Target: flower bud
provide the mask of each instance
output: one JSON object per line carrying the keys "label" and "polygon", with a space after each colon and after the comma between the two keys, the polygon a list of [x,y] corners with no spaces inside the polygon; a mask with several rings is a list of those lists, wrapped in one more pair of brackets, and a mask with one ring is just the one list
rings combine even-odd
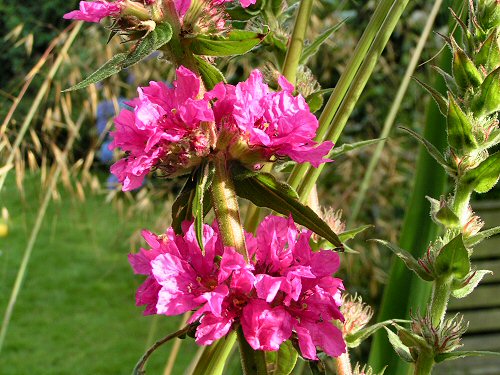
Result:
{"label": "flower bud", "polygon": [[357,295],[357,294],[353,296],[346,293],[342,298],[342,304],[340,308],[341,313],[344,315],[345,320],[342,329],[344,336],[348,335],[352,335],[364,328],[369,322],[373,316],[373,309],[362,301],[362,297]]}

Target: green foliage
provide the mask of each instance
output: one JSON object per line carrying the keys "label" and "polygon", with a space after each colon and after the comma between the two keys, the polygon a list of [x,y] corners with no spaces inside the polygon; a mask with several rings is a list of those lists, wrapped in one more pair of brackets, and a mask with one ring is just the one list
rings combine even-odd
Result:
{"label": "green foliage", "polygon": [[283,342],[278,351],[271,351],[265,352],[266,363],[267,365],[267,375],[289,375],[293,370],[297,361],[298,357],[297,351],[290,340]]}
{"label": "green foliage", "polygon": [[267,33],[258,33],[250,31],[240,30],[234,29],[225,36],[209,35],[200,35],[189,39],[189,45],[192,52],[197,55],[216,56],[225,56],[240,55],[248,52],[262,41],[266,37]]}

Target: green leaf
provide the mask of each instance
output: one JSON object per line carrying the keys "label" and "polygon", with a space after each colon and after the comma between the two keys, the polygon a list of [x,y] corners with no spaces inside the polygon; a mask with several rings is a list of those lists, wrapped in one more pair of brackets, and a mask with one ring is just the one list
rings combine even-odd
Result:
{"label": "green leaf", "polygon": [[[453,285],[452,295],[456,298],[460,299],[465,297],[469,295],[477,286],[481,281],[485,275],[494,273],[492,271],[486,270],[475,270],[477,271],[472,271],[465,277],[463,281],[457,282],[458,286]],[[467,284],[463,285],[464,281]]]}
{"label": "green leaf", "polygon": [[386,140],[386,138],[376,138],[378,139],[373,139],[362,141],[357,142],[350,144],[342,144],[342,145],[338,147],[334,147],[328,157],[332,159],[334,159],[349,152],[354,150],[363,148],[380,142]]}
{"label": "green leaf", "polygon": [[481,117],[490,115],[500,110],[500,67],[489,74],[481,85],[479,90],[475,96],[471,103],[471,108],[476,116]]}
{"label": "green leaf", "polygon": [[150,32],[143,38],[139,42],[132,50],[128,55],[126,59],[123,64],[122,69],[129,67],[137,63],[147,57],[152,53],[160,48],[164,45],[169,42],[172,36],[172,28],[169,23],[161,23],[156,25],[155,29]]}
{"label": "green leaf", "polygon": [[408,329],[397,324],[394,324],[397,330],[397,334],[401,341],[404,345],[410,348],[414,347],[421,348],[430,349],[429,345],[424,338],[414,333]]}
{"label": "green leaf", "polygon": [[439,150],[431,143],[417,133],[410,129],[404,127],[400,127],[400,129],[407,132],[411,135],[425,147],[434,160],[443,167],[448,172],[452,174],[453,170],[448,164]]}
{"label": "green leaf", "polygon": [[454,276],[455,279],[462,279],[467,276],[471,269],[470,256],[464,244],[462,235],[460,234],[447,243],[439,252],[435,260],[435,267],[436,273],[440,276]]}
{"label": "green leaf", "polygon": [[460,220],[458,217],[447,204],[445,199],[442,197],[440,201],[434,199],[429,197],[425,197],[430,201],[431,205],[431,216],[434,221],[438,224],[442,224],[445,228],[456,227],[460,226]]}
{"label": "green leaf", "polygon": [[393,320],[389,320],[383,322],[377,323],[366,327],[353,334],[349,334],[345,336],[346,345],[350,348],[354,348],[359,346],[364,340],[368,338],[373,334],[380,329],[385,327],[393,323]]}
{"label": "green leaf", "polygon": [[448,104],[447,99],[436,90],[429,85],[423,82],[414,76],[413,79],[419,83],[422,87],[430,93],[437,105],[441,113],[445,116],[447,115],[448,108]]}
{"label": "green leaf", "polygon": [[373,225],[364,225],[347,231],[341,232],[343,233],[338,234],[338,236],[341,242],[345,242],[351,239],[352,239],[360,233],[364,231],[369,228],[374,227]]}
{"label": "green leaf", "polygon": [[498,227],[491,228],[480,232],[474,235],[469,237],[464,240],[466,246],[468,247],[472,247],[478,244],[484,240],[485,239],[500,233],[500,226],[496,226]]}
{"label": "green leaf", "polygon": [[479,193],[485,193],[495,186],[499,179],[500,175],[500,150],[490,156],[474,169],[467,171],[463,177],[462,182],[471,189]]}
{"label": "green leaf", "polygon": [[414,361],[408,347],[404,345],[400,339],[396,334],[386,327],[384,327],[387,332],[389,341],[396,352],[400,358],[402,358],[404,361],[412,363]]}
{"label": "green leaf", "polygon": [[267,375],[288,375],[292,372],[294,368],[298,358],[298,354],[290,340],[283,342],[278,351],[266,351],[265,354],[267,369]]}
{"label": "green leaf", "polygon": [[481,74],[472,61],[460,47],[456,43],[452,38],[452,44],[454,52],[452,70],[453,68],[453,76],[456,82],[461,89],[466,89],[472,87],[478,87],[482,82],[482,78]]}
{"label": "green leaf", "polygon": [[311,208],[299,202],[297,194],[294,189],[285,183],[277,181],[273,175],[266,173],[260,173],[249,177],[239,170],[239,177],[237,169],[234,177],[234,181],[237,195],[250,201],[260,207],[266,207],[284,215],[292,215],[296,223],[303,225],[317,234],[330,242],[339,249],[344,248],[339,238],[332,230],[327,223],[322,220]]}
{"label": "green leaf", "polygon": [[223,74],[213,65],[202,58],[198,57],[199,56],[194,56],[197,63],[200,75],[207,90],[214,89],[215,85],[221,82],[225,82],[225,78]]}
{"label": "green leaf", "polygon": [[458,87],[453,77],[449,74],[440,68],[436,66],[433,65],[432,68],[442,76],[445,82],[447,87],[450,91],[454,92],[458,90]]}
{"label": "green leaf", "polygon": [[311,94],[305,98],[306,102],[308,105],[311,112],[314,113],[318,111],[323,106],[324,100],[323,96],[330,93],[335,89],[332,88],[328,89],[319,90]]}
{"label": "green leaf", "polygon": [[435,356],[434,360],[438,363],[445,361],[474,356],[500,356],[500,353],[496,352],[486,351],[453,351],[455,352],[445,353],[439,354]]}
{"label": "green leaf", "polygon": [[63,91],[63,92],[72,91],[84,88],[92,84],[96,83],[117,73],[123,69],[133,65],[146,57],[153,52],[160,48],[170,40],[172,35],[172,29],[169,23],[156,24],[156,28],[138,42],[130,53],[121,53],[114,56],[96,71],[81,82]]}
{"label": "green leaf", "polygon": [[483,65],[488,72],[494,69],[500,65],[500,38],[499,31],[495,29],[481,46],[479,50],[475,55],[475,60],[478,65]]}
{"label": "green leaf", "polygon": [[198,175],[196,179],[196,183],[195,192],[192,203],[192,215],[194,219],[195,230],[198,244],[202,251],[203,255],[205,254],[203,242],[203,223],[205,202],[205,194],[210,186],[213,175],[213,168],[210,168],[209,164],[207,162],[198,169]]}
{"label": "green leaf", "polygon": [[75,91],[86,87],[92,84],[99,82],[104,79],[116,74],[122,70],[122,66],[127,57],[127,53],[121,53],[114,56],[97,70],[91,74],[81,82],[69,88],[64,90],[63,92]]}
{"label": "green leaf", "polygon": [[322,44],[336,31],[344,24],[346,20],[345,19],[333,26],[332,26],[326,30],[321,34],[309,45],[304,48],[301,55],[299,63],[303,65],[306,64],[310,57],[314,56],[318,51]]}
{"label": "green leaf", "polygon": [[447,118],[447,123],[448,141],[451,147],[457,151],[466,152],[471,151],[477,148],[477,142],[472,131],[472,124],[469,118],[465,114],[460,107],[451,93],[448,93],[448,98],[449,104]]}
{"label": "green leaf", "polygon": [[193,201],[195,196],[196,182],[196,176],[197,172],[195,171],[189,176],[179,194],[174,202],[172,206],[172,226],[176,234],[182,234],[182,229],[181,225],[183,221],[191,218],[193,213],[192,206]]}
{"label": "green leaf", "polygon": [[243,30],[233,29],[230,33],[225,36],[211,35],[200,35],[189,39],[190,43],[190,48],[193,53],[198,55],[215,56],[223,56],[240,55],[246,53],[256,46],[266,37],[267,33],[260,33]]}
{"label": "green leaf", "polygon": [[434,277],[428,273],[424,269],[413,256],[412,254],[405,250],[401,248],[386,241],[376,239],[375,241],[382,244],[387,247],[397,256],[405,263],[406,267],[414,272],[422,279],[426,281],[430,281],[434,280]]}

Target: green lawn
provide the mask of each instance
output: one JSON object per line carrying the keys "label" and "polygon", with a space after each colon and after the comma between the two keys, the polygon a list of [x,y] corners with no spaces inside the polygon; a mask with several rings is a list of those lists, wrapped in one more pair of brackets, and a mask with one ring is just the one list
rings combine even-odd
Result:
{"label": "green lawn", "polygon": [[[176,329],[179,321],[176,317],[142,317],[142,308],[135,306],[134,294],[144,277],[134,275],[127,261],[130,234],[138,228],[151,227],[156,218],[137,217],[131,220],[119,217],[110,204],[105,203],[103,195],[88,194],[85,203],[63,192],[61,202],[51,202],[31,258],[25,280],[14,311],[0,359],[0,373],[4,375],[39,374],[129,374],[146,347],[149,333],[155,340]],[[11,217],[9,236],[0,239],[0,311],[3,315],[29,235],[37,213],[41,196],[38,179],[33,177],[26,181],[25,199],[20,198],[11,178],[0,195],[0,206],[7,206]],[[148,374],[162,374],[171,343],[155,353],[148,366]],[[197,349],[189,338],[183,344],[175,374],[182,374],[184,366],[189,362]]]}

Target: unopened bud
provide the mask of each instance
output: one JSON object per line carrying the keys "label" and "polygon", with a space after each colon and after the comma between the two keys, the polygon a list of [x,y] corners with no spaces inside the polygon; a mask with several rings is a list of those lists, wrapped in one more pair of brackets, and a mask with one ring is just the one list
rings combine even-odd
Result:
{"label": "unopened bud", "polygon": [[344,336],[348,335],[352,335],[364,328],[369,322],[373,316],[373,309],[368,305],[363,302],[361,296],[345,294],[343,296],[343,301],[340,309],[345,319],[344,324],[342,328]]}

